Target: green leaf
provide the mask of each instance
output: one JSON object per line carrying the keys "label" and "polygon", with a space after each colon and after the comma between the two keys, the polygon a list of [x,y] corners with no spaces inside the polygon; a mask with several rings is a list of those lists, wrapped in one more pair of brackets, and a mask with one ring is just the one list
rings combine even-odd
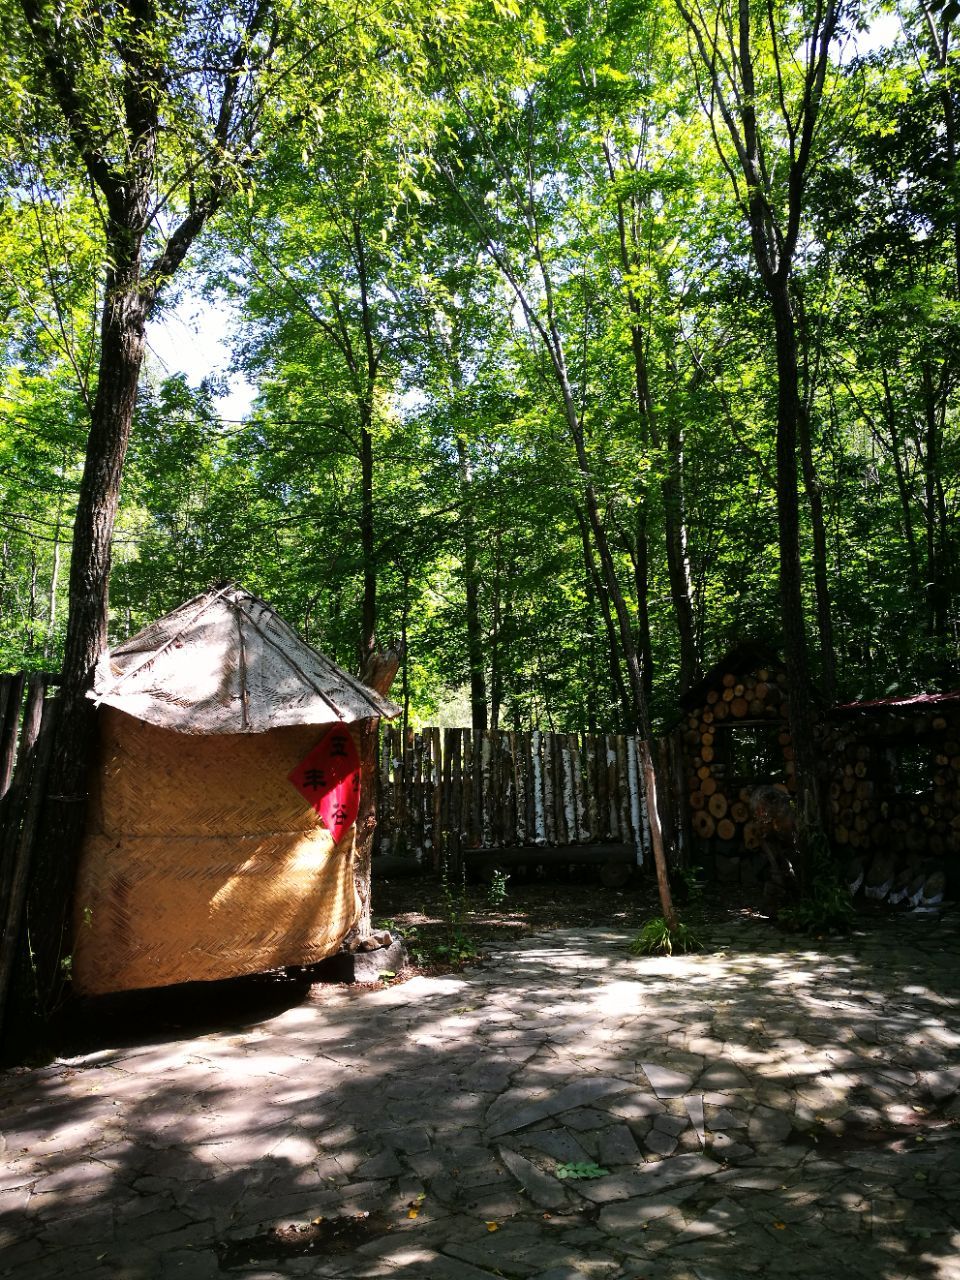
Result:
{"label": "green leaf", "polygon": [[558,1179],[587,1180],[608,1176],[610,1171],[593,1162],[571,1162],[558,1164],[555,1169],[555,1175]]}

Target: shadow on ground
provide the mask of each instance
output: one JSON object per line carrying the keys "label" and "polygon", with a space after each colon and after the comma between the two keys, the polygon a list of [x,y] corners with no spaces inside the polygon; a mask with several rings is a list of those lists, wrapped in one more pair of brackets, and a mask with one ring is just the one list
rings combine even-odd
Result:
{"label": "shadow on ground", "polygon": [[[484,1277],[709,1280],[751,1276],[868,1277],[877,1280],[944,1280],[960,1276],[960,1145],[957,918],[871,921],[848,940],[799,944],[755,923],[716,927],[713,952],[674,960],[633,959],[624,946],[630,933],[598,929],[533,934],[505,946],[482,968],[353,997],[338,989],[316,992],[254,1026],[190,1034],[134,1048],[108,1047],[43,1069],[0,1076],[0,1121],[6,1146],[0,1185],[0,1274],[35,1280],[56,1276],[124,1278],[305,1275],[480,1280]],[[557,1179],[557,1169],[588,1161],[608,1171],[593,1180]]]}

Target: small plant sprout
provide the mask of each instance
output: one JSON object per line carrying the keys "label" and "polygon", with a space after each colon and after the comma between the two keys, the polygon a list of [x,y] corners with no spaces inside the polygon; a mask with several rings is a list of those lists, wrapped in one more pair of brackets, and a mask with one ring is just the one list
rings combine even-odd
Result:
{"label": "small plant sprout", "polygon": [[487,901],[491,908],[499,908],[504,902],[507,896],[507,886],[510,876],[498,867],[493,870],[487,892]]}

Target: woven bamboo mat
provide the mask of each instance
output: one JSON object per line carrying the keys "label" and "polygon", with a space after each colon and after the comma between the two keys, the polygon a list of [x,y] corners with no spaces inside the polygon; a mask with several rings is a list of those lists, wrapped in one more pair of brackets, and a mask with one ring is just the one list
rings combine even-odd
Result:
{"label": "woven bamboo mat", "polygon": [[112,709],[102,709],[102,761],[77,883],[73,980],[80,994],[93,994],[233,976],[285,965],[313,963],[332,953],[358,916],[353,876],[354,828],[336,845],[316,814],[289,782],[287,774],[325,732],[316,726],[278,729],[264,734],[191,737],[152,727]]}

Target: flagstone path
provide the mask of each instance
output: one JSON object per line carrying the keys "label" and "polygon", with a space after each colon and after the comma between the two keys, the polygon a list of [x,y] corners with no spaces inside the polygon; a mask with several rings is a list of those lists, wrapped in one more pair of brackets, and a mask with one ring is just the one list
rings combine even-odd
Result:
{"label": "flagstone path", "polygon": [[[737,1280],[753,1276],[899,1280],[960,1280],[960,916],[948,913],[868,922],[849,939],[808,943],[748,921],[714,928],[710,953],[670,959],[634,959],[625,933],[597,929],[541,933],[497,949],[486,966],[450,978],[422,979],[359,996],[332,988],[252,1027],[86,1056],[0,1077],[0,1276],[26,1280],[154,1280],[307,1276],[404,1280]],[[593,1179],[557,1178],[557,1171],[579,1163],[609,1171]]]}

